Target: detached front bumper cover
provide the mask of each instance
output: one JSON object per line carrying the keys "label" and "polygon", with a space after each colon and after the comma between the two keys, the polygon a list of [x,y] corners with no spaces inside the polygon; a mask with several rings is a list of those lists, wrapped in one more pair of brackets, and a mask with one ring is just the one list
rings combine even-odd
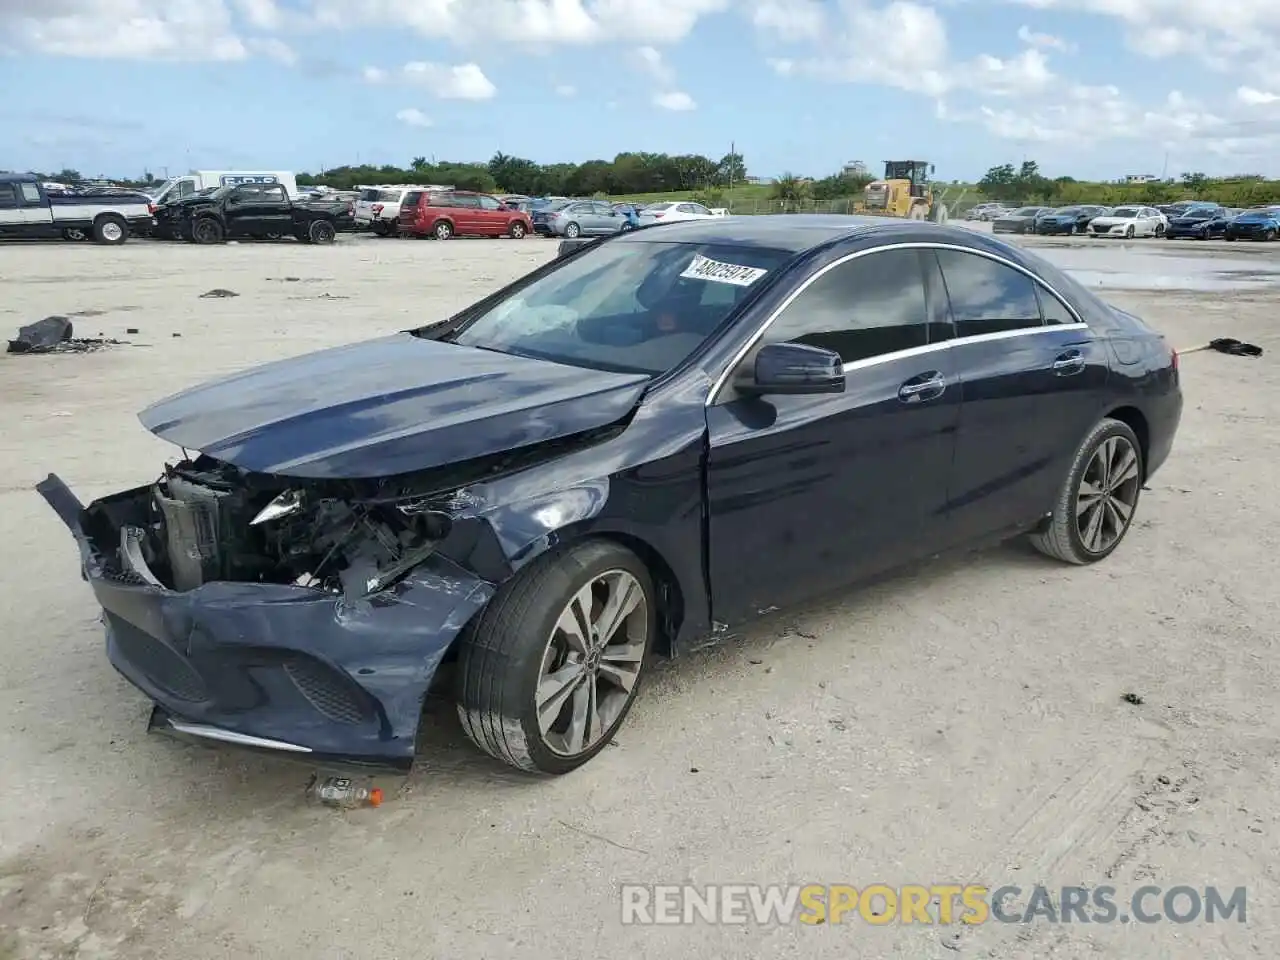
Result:
{"label": "detached front bumper cover", "polygon": [[451,643],[493,594],[493,585],[445,557],[434,554],[394,587],[359,600],[308,587],[268,583],[215,581],[185,592],[174,591],[135,571],[117,569],[85,533],[85,508],[62,480],[52,474],[35,488],[71,531],[80,552],[82,577],[90,584],[103,611],[108,657],[116,669],[157,704],[150,726],[159,731],[205,742],[220,742],[326,765],[405,770],[411,766],[423,699]]}

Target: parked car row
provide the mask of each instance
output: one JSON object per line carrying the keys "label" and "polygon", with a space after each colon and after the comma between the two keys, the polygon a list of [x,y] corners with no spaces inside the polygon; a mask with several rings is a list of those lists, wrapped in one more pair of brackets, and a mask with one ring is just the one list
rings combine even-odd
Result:
{"label": "parked car row", "polygon": [[986,204],[969,212],[967,219],[989,220],[995,233],[1052,235],[1057,234],[1123,238],[1164,237],[1171,239],[1243,239],[1274,240],[1280,237],[1280,206],[1269,206],[1246,210],[1235,209],[1204,201],[1183,201],[1162,208],[1148,205],[1124,205],[1112,208],[1096,205],[1076,205],[1063,207],[1029,206],[1014,208]]}
{"label": "parked car row", "polygon": [[354,201],[348,197],[323,194],[314,199],[303,195],[292,196],[284,184],[277,182],[244,182],[210,188],[152,207],[153,235],[161,239],[182,240],[203,244],[215,244],[231,239],[277,240],[290,236],[301,242],[320,244],[333,243],[339,230],[348,229],[354,224]]}
{"label": "parked car row", "polygon": [[35,174],[0,173],[0,237],[19,239],[61,238],[72,240],[91,239],[100,244],[123,244],[131,234],[148,230],[151,224],[150,199],[140,192],[113,188],[94,188],[90,190],[48,189]]}

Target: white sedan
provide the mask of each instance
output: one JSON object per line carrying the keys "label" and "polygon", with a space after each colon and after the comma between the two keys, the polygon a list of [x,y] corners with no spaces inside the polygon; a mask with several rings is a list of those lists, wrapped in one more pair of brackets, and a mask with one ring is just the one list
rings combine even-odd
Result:
{"label": "white sedan", "polygon": [[1095,237],[1105,236],[1131,238],[1138,237],[1158,237],[1164,235],[1168,227],[1168,221],[1164,214],[1153,208],[1142,206],[1127,206],[1116,208],[1108,214],[1094,218],[1088,225],[1088,234]]}
{"label": "white sedan", "polygon": [[699,203],[688,201],[676,201],[674,202],[656,203],[645,207],[638,212],[641,225],[664,222],[687,220],[720,218],[727,215],[727,211],[714,211]]}

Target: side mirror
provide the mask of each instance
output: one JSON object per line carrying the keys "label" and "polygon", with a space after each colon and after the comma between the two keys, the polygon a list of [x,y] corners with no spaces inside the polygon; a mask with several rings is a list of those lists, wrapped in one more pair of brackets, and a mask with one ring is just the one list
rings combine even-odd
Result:
{"label": "side mirror", "polygon": [[753,378],[736,384],[742,392],[755,395],[794,395],[842,393],[846,387],[842,358],[834,351],[798,343],[774,343],[763,346],[756,355]]}

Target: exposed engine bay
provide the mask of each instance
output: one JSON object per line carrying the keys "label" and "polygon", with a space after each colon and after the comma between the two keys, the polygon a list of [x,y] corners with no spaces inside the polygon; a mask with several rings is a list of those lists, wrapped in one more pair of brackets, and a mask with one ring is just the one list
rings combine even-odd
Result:
{"label": "exposed engine bay", "polygon": [[361,498],[360,491],[311,485],[290,487],[284,478],[256,475],[204,456],[170,465],[153,485],[102,502],[102,511],[114,516],[89,517],[91,535],[101,550],[113,533],[118,537],[116,574],[184,592],[214,580],[292,584],[359,598],[389,588],[428,556],[451,529],[451,517],[425,501],[393,496]]}

